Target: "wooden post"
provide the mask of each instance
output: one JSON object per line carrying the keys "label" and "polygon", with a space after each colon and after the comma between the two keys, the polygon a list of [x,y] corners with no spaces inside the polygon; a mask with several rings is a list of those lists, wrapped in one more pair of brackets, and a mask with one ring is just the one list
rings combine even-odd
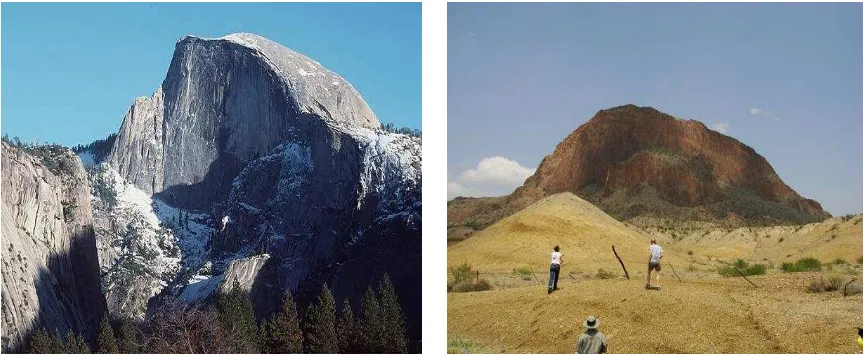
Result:
{"label": "wooden post", "polygon": [[736,272],[737,271],[739,275],[745,279],[756,288],[758,288],[758,286],[756,285],[743,275],[736,267],[731,267],[734,268]]}
{"label": "wooden post", "polygon": [[619,256],[618,255],[615,249],[615,246],[612,245],[612,249],[623,270],[627,279],[630,279],[629,275],[623,262]]}
{"label": "wooden post", "polygon": [[857,279],[852,279],[852,280],[845,284],[843,288],[843,297],[847,297],[847,289],[848,285],[849,285]]}
{"label": "wooden post", "polygon": [[670,265],[671,269],[680,282],[682,282],[681,278],[678,276],[673,267],[671,263],[669,261],[669,267]]}
{"label": "wooden post", "polygon": [[540,280],[538,279],[536,273],[535,275],[534,270],[531,266],[530,269],[531,269],[533,276],[534,276],[536,280],[539,285],[541,284]]}
{"label": "wooden post", "polygon": [[476,281],[477,283],[480,277],[480,271],[476,271]]}

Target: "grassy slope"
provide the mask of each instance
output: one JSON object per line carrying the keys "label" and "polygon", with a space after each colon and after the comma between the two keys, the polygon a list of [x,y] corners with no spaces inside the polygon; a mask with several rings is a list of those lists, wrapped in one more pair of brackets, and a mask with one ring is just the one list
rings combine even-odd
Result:
{"label": "grassy slope", "polygon": [[[498,222],[467,239],[448,248],[448,265],[452,266],[467,262],[474,268],[483,272],[500,271],[507,272],[519,267],[532,267],[537,273],[546,274],[549,264],[549,256],[554,245],[560,245],[564,261],[563,267],[571,271],[592,272],[602,268],[619,273],[621,269],[611,250],[611,245],[615,245],[619,254],[626,261],[631,274],[644,268],[648,253],[649,237],[613,219],[591,204],[570,193],[562,193],[545,198],[521,211]],[[665,260],[682,266],[687,261],[673,252],[666,252]],[[658,242],[664,246],[670,241],[660,238]]]}

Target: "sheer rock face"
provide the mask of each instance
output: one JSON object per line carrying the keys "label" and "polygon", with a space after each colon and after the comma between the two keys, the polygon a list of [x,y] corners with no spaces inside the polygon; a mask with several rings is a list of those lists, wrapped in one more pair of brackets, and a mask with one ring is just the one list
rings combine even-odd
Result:
{"label": "sheer rock face", "polygon": [[106,309],[100,287],[99,270],[91,213],[90,192],[85,171],[80,161],[73,153],[67,150],[52,153],[60,168],[53,172],[38,158],[21,150],[2,143],[2,257],[3,265],[2,306],[2,329],[3,351],[8,352],[25,347],[28,333],[43,327],[64,337],[69,329],[91,340],[97,331],[99,322]]}
{"label": "sheer rock face", "polygon": [[345,128],[379,128],[379,121],[366,103],[349,83],[312,60],[260,36],[248,34],[235,34],[216,39],[206,39],[188,36],[178,42],[166,79],[151,99],[137,99],[128,112],[109,161],[126,178],[145,191],[162,194],[169,203],[203,209],[229,192],[231,182],[246,161],[269,152],[286,139],[296,126],[309,127],[308,118],[315,118],[316,124]]}
{"label": "sheer rock face", "polygon": [[144,191],[151,193],[163,190],[163,118],[164,106],[163,102],[164,94],[160,86],[151,98],[144,97],[136,98],[134,103],[128,109],[117,137],[107,160],[121,175]]}
{"label": "sheer rock face", "polygon": [[[209,214],[215,223],[208,258],[214,265],[213,278],[226,277],[232,260],[260,254],[272,256],[247,279],[255,296],[275,295],[274,299],[258,298],[262,304],[277,303],[285,290],[313,290],[328,282],[338,298],[348,297],[358,302],[369,284],[374,286],[384,272],[391,276],[415,335],[420,339],[421,179],[421,138],[383,132],[373,111],[350,84],[311,59],[260,36],[236,33],[215,40],[188,36],[178,41],[167,75],[153,98],[136,100],[126,116],[107,162],[118,169],[122,177],[159,200],[175,207]],[[201,287],[180,292],[191,299],[202,300],[197,293],[216,289]],[[199,266],[182,266],[193,271]]]}

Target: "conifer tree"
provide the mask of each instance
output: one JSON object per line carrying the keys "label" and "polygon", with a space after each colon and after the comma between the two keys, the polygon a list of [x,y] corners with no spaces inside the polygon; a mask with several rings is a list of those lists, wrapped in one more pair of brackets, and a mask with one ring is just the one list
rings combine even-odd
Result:
{"label": "conifer tree", "polygon": [[290,354],[301,353],[303,350],[303,338],[298,319],[297,309],[290,292],[286,292],[283,298],[281,308],[271,319],[266,322],[266,343],[268,352],[278,354]]}
{"label": "conifer tree", "polygon": [[236,352],[241,353],[258,353],[258,348],[261,343],[259,339],[260,335],[258,332],[251,300],[247,291],[241,288],[238,281],[234,280],[232,290],[228,293],[220,295],[218,302],[218,308],[220,320],[225,328],[231,331],[230,335],[236,336],[235,344]]}
{"label": "conifer tree", "polygon": [[340,353],[357,353],[361,351],[358,347],[360,340],[358,329],[348,298],[343,301],[342,311],[336,325],[336,333],[338,340],[338,348]]}
{"label": "conifer tree", "polygon": [[362,301],[361,319],[359,325],[359,329],[361,336],[360,344],[363,353],[381,353],[382,348],[383,333],[382,326],[380,322],[381,316],[379,303],[371,287],[368,287]]}
{"label": "conifer tree", "polygon": [[334,353],[338,352],[337,341],[335,332],[336,314],[336,308],[333,296],[327,286],[323,285],[323,290],[315,304],[310,306],[306,315],[304,323],[304,350],[308,353]]}
{"label": "conifer tree", "polygon": [[107,313],[101,320],[100,327],[97,339],[96,353],[105,354],[113,354],[118,353],[118,348],[114,333],[108,319]]}
{"label": "conifer tree", "polygon": [[64,353],[79,354],[87,354],[91,353],[90,348],[84,340],[80,335],[69,330],[66,342],[64,346]]}
{"label": "conifer tree", "polygon": [[41,354],[54,354],[64,352],[64,347],[63,343],[55,334],[50,334],[43,328],[34,333],[30,338],[28,348],[28,353]]}
{"label": "conifer tree", "polygon": [[117,341],[119,352],[127,354],[139,353],[140,351],[134,327],[130,318],[124,318],[121,323]]}
{"label": "conifer tree", "polygon": [[407,353],[407,346],[405,336],[405,322],[400,305],[393,287],[391,284],[389,276],[385,274],[380,282],[379,289],[379,299],[380,315],[383,335],[382,336],[382,353]]}

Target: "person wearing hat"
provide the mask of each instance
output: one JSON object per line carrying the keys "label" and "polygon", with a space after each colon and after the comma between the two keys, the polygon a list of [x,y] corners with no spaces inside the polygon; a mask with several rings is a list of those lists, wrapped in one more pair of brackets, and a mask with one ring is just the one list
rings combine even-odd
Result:
{"label": "person wearing hat", "polygon": [[594,316],[590,316],[583,322],[583,326],[587,329],[584,333],[580,335],[576,348],[576,353],[581,354],[602,354],[607,352],[607,346],[605,336],[597,330],[600,324],[600,320]]}
{"label": "person wearing hat", "polygon": [[556,245],[552,253],[551,258],[550,273],[548,287],[548,294],[552,293],[554,290],[558,289],[558,280],[560,269],[562,262],[562,255],[559,251],[560,247]]}

